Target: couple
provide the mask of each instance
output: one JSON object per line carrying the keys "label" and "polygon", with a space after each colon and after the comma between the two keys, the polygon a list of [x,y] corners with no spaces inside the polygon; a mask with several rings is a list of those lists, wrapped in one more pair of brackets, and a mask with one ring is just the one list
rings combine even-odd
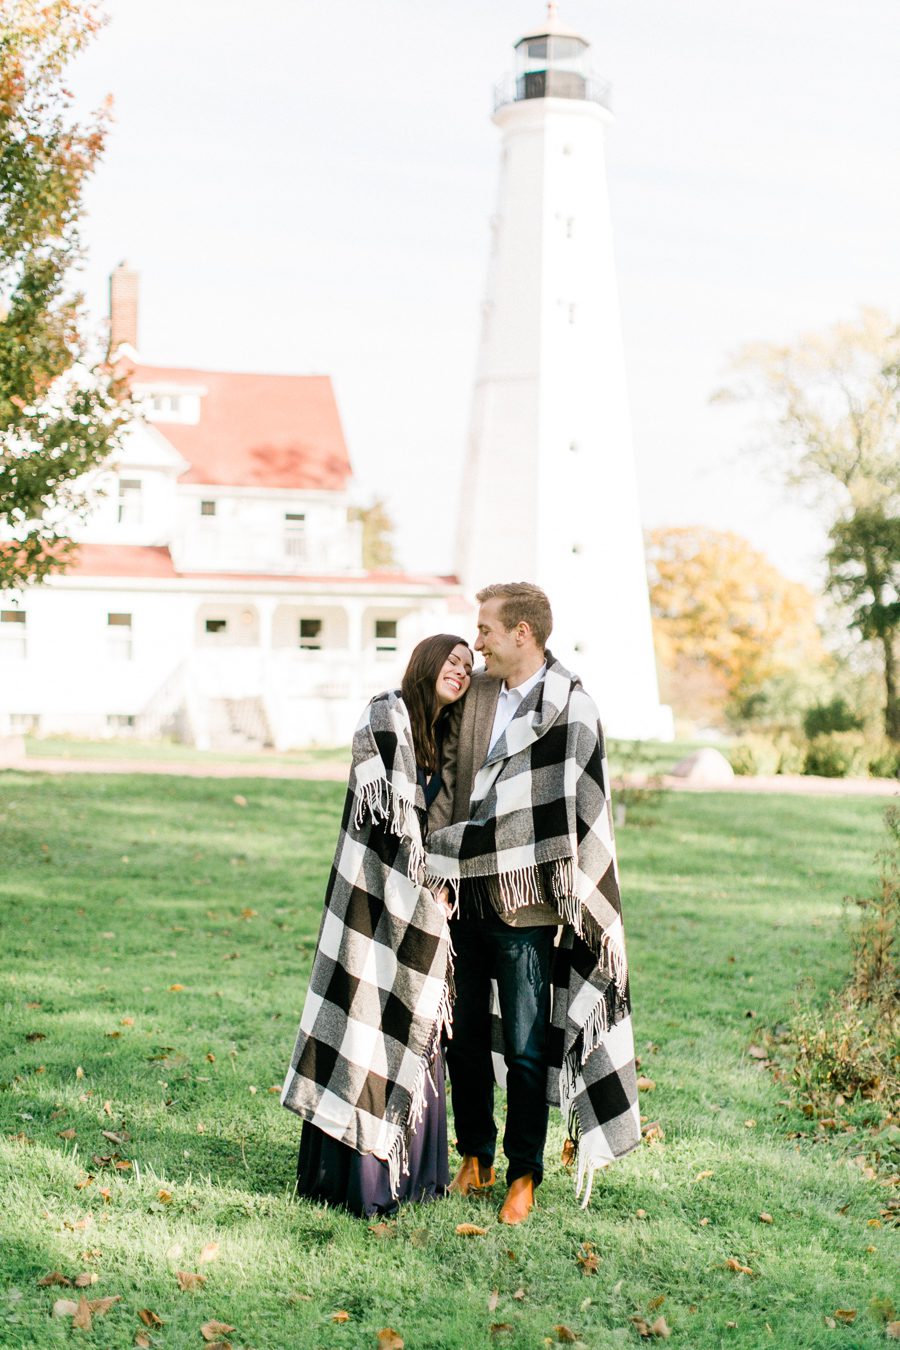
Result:
{"label": "couple", "polygon": [[561,1108],[577,1153],[577,1190],[588,1204],[594,1171],[634,1148],[640,1138],[629,994],[604,746],[596,708],[579,683],[545,648],[553,620],[545,593],[529,583],[509,583],[479,591],[477,651],[486,670],[472,675],[473,652],[463,639],[446,634],[427,639],[415,648],[399,689],[373,698],[354,735],[352,768],[311,980],[281,1103],[304,1118],[298,1169],[298,1193],[367,1216],[390,1212],[401,1202],[442,1196],[449,1182],[442,1040],[446,1041],[460,1168],[451,1188],[465,1194],[483,1192],[494,1183],[493,1071],[507,1079],[507,1193],[499,1219],[514,1225],[528,1217],[542,1173],[549,1104]]}

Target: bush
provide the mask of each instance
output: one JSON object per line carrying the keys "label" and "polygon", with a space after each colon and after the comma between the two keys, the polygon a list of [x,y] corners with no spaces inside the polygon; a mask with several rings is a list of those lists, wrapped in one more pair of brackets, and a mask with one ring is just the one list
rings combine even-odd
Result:
{"label": "bush", "polygon": [[868,772],[872,777],[900,778],[900,747],[886,743],[880,746],[874,747],[868,752]]}
{"label": "bush", "polygon": [[802,741],[794,737],[785,735],[777,738],[775,743],[778,753],[777,774],[802,774],[804,766],[806,753],[806,746]]}
{"label": "bush", "polygon": [[803,767],[803,774],[835,778],[843,778],[859,772],[865,761],[863,736],[858,732],[846,731],[820,735],[809,741]]}
{"label": "bush", "polygon": [[735,743],[727,752],[727,756],[736,775],[744,776],[765,775],[774,775],[778,770],[780,757],[777,745],[770,739],[757,735],[750,735]]}
{"label": "bush", "polygon": [[826,703],[819,703],[808,708],[803,717],[803,728],[805,736],[811,741],[825,734],[857,731],[862,730],[864,723],[863,719],[852,710],[843,696],[838,696]]}

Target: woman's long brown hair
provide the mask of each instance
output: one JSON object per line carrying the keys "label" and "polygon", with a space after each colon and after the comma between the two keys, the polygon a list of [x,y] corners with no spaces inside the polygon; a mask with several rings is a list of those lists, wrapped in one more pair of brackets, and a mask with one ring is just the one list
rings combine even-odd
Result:
{"label": "woman's long brown hair", "polygon": [[413,649],[401,683],[401,694],[410,716],[416,764],[430,773],[437,769],[437,753],[434,730],[438,712],[436,684],[439,673],[447,658],[457,645],[462,645],[471,650],[466,640],[456,635],[438,634],[423,640]]}

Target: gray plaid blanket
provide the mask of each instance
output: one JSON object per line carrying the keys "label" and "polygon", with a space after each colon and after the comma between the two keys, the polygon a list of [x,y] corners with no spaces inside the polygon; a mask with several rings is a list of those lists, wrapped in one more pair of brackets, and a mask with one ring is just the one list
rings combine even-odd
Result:
{"label": "gray plaid blanket", "polygon": [[549,655],[546,676],[528,695],[475,778],[469,821],[434,832],[428,839],[426,879],[429,886],[466,882],[507,913],[542,898],[555,906],[564,925],[554,964],[548,1100],[561,1108],[577,1150],[576,1190],[588,1204],[595,1171],[634,1148],[641,1138],[627,968],[605,746],[597,710],[578,680]]}
{"label": "gray plaid blanket", "polygon": [[424,799],[418,787],[410,721],[400,695],[390,692],[374,698],[363,715],[353,740],[351,771],[336,852],[327,891],[315,958],[298,1036],[281,1096],[281,1103],[334,1138],[388,1162],[394,1195],[406,1170],[409,1139],[421,1119],[434,1051],[451,1012],[451,975],[449,935],[445,915],[421,880],[425,856],[423,846]]}

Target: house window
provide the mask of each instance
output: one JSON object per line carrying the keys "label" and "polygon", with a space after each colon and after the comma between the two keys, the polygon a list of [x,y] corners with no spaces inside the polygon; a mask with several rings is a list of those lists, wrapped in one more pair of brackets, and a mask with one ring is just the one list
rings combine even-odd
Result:
{"label": "house window", "polygon": [[11,733],[25,735],[35,733],[39,730],[40,715],[33,713],[11,713],[9,719]]}
{"label": "house window", "polygon": [[26,613],[21,610],[1,610],[0,615],[0,657],[17,658],[23,658],[27,656]]}
{"label": "house window", "polygon": [[205,630],[206,634],[215,636],[219,635],[223,635],[227,633],[228,621],[222,618],[205,619]]}
{"label": "house window", "polygon": [[375,649],[379,652],[397,652],[397,620],[379,619],[375,621]]}
{"label": "house window", "polygon": [[108,714],[106,719],[108,729],[115,733],[120,733],[134,730],[136,720],[134,715],[116,714]]}
{"label": "house window", "polygon": [[108,652],[111,659],[116,660],[130,660],[133,654],[132,641],[132,615],[128,613],[111,613],[107,614],[108,638]]}
{"label": "house window", "polygon": [[168,415],[177,417],[180,412],[180,397],[176,394],[167,393],[153,395],[151,401],[151,412],[163,420]]}
{"label": "house window", "polygon": [[119,478],[118,508],[118,523],[132,525],[141,523],[142,515],[142,485],[140,480]]}
{"label": "house window", "polygon": [[323,620],[316,618],[300,618],[299,623],[299,646],[301,650],[318,651],[322,649],[322,636]]}
{"label": "house window", "polygon": [[285,522],[284,531],[284,548],[287,557],[302,558],[306,556],[306,539],[305,535],[306,521],[305,513],[286,513],[284,518]]}
{"label": "house window", "polygon": [[200,513],[202,517],[214,517],[216,514],[216,509],[217,503],[213,500],[202,500],[200,503]]}

